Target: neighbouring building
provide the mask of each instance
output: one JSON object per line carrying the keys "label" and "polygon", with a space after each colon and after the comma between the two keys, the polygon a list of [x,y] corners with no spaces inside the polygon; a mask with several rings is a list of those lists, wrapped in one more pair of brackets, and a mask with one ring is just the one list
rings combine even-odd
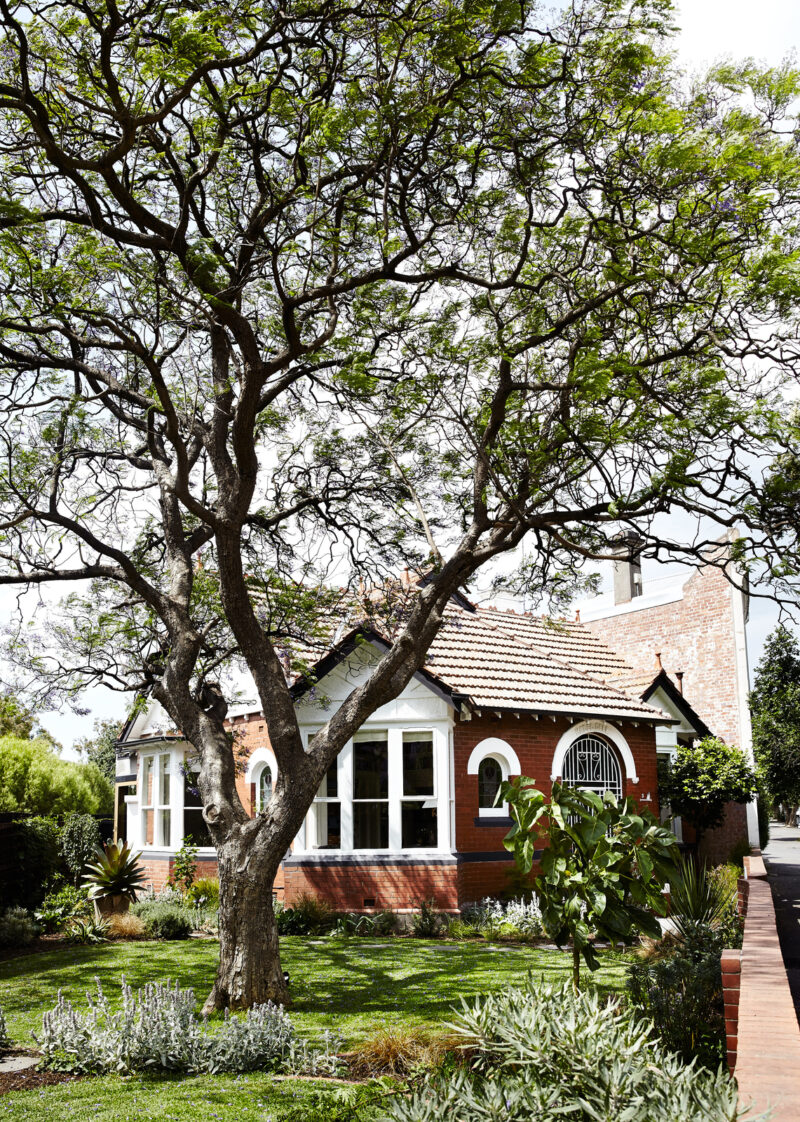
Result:
{"label": "neighbouring building", "polygon": [[[582,610],[580,621],[553,621],[454,601],[425,664],[398,699],[379,709],[343,749],[324,781],[277,879],[275,893],[289,904],[302,892],[313,892],[345,910],[411,909],[430,897],[446,910],[507,888],[513,865],[501,842],[511,823],[506,808],[494,806],[499,781],[522,773],[547,792],[554,779],[632,796],[658,814],[658,758],[669,759],[680,741],[713,733],[746,745],[746,661],[743,657],[744,604],[716,568],[703,568],[670,592],[638,593],[635,563],[619,562],[617,604]],[[192,753],[157,704],[143,708],[125,729],[118,746],[117,832],[140,850],[154,886],[163,885],[184,836],[199,844],[201,873],[213,873],[215,861],[193,780]],[[307,740],[381,655],[386,643],[375,630],[344,634],[317,663],[314,681],[292,682],[301,732]],[[277,772],[263,714],[254,702],[231,710],[229,719],[246,759],[238,791],[252,814],[268,802]],[[735,837],[735,820],[723,832],[726,845]]]}

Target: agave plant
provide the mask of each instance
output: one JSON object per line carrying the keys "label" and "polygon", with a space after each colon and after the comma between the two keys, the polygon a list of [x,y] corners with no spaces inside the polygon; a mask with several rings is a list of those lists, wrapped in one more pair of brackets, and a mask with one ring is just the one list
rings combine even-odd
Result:
{"label": "agave plant", "polygon": [[698,926],[718,927],[733,911],[735,906],[735,889],[722,880],[710,877],[705,865],[696,866],[691,860],[681,857],[679,867],[679,874],[671,885],[670,916],[679,934],[684,938]]}
{"label": "agave plant", "polygon": [[121,897],[128,902],[136,899],[137,894],[145,888],[145,872],[139,861],[140,854],[132,852],[130,845],[119,842],[106,844],[102,849],[95,850],[96,861],[87,866],[88,873],[84,878],[83,884],[88,890],[88,898],[97,902],[113,897]]}

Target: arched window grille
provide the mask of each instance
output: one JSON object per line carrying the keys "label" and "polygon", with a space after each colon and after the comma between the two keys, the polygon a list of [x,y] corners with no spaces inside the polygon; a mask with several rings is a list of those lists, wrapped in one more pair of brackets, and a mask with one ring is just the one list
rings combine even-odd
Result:
{"label": "arched window grille", "polygon": [[579,738],[569,748],[564,759],[562,777],[564,783],[574,787],[592,790],[601,794],[606,791],[612,791],[618,799],[622,797],[622,775],[620,765],[612,748],[606,741],[596,736],[588,735]]}
{"label": "arched window grille", "polygon": [[495,806],[495,801],[503,776],[502,766],[498,760],[493,757],[489,756],[482,760],[478,768],[479,808],[491,808]]}
{"label": "arched window grille", "polygon": [[273,789],[273,779],[271,769],[269,765],[265,765],[260,774],[258,782],[258,812],[264,811],[271,798]]}

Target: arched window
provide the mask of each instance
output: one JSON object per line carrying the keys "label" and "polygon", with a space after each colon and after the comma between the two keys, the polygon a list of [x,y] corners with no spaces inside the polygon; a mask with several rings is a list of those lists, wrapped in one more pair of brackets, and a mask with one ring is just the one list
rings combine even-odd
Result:
{"label": "arched window", "polygon": [[499,760],[491,756],[487,756],[479,763],[478,772],[479,808],[489,809],[495,807],[495,801],[503,776],[503,769]]}
{"label": "arched window", "polygon": [[566,752],[563,763],[562,778],[564,783],[574,787],[592,790],[601,794],[606,791],[611,791],[620,799],[622,795],[622,775],[620,765],[614,750],[603,738],[593,735],[584,735],[575,740]]}
{"label": "arched window", "polygon": [[267,764],[262,769],[258,779],[257,792],[257,809],[259,813],[264,810],[271,799],[273,788],[273,779],[271,767]]}

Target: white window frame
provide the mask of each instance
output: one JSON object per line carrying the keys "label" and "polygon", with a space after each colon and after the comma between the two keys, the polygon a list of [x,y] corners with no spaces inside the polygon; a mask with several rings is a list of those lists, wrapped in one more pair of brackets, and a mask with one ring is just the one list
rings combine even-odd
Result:
{"label": "white window frame", "polygon": [[[306,841],[311,852],[318,853],[341,852],[342,832],[343,828],[342,821],[343,817],[342,802],[340,791],[342,778],[341,774],[340,757],[336,759],[336,796],[321,796],[318,791],[306,816],[305,829]],[[318,838],[318,806],[338,803],[340,807],[340,849],[333,849],[311,844],[313,838],[315,842]],[[320,729],[316,728],[308,731],[306,735],[306,750],[308,750],[308,743]],[[322,782],[326,782],[327,774]]]}
{"label": "white window frame", "polygon": [[[360,730],[366,733],[387,732],[388,756],[389,845],[385,849],[353,849],[353,776],[354,756],[352,739],[346,742],[337,759],[337,800],[341,806],[341,846],[339,850],[322,850],[311,848],[310,844],[316,824],[311,819],[313,807],[298,834],[295,854],[349,854],[366,857],[396,853],[419,855],[449,852],[451,847],[451,827],[449,802],[450,776],[450,747],[449,726],[440,721],[397,721],[385,720],[367,724]],[[415,800],[414,796],[405,797],[403,793],[403,733],[432,734],[434,763],[434,796],[418,797],[421,802],[435,802],[437,813],[437,846],[424,848],[402,848],[402,802]],[[318,727],[303,730],[306,750]]]}
{"label": "white window frame", "polygon": [[[141,848],[148,850],[175,849],[174,842],[179,814],[181,830],[183,823],[183,784],[173,781],[183,777],[176,774],[175,754],[170,748],[145,752],[142,756],[140,789],[142,793],[141,814]],[[163,759],[168,759],[168,773],[170,777],[170,796],[168,801],[164,801],[162,786],[163,772],[162,763]],[[147,761],[152,761],[153,771],[152,800],[148,801],[146,777]],[[147,813],[153,813],[153,841],[149,844],[146,839],[147,827]],[[164,813],[169,814],[169,828],[164,838]],[[176,788],[181,792],[178,800]]]}
{"label": "white window frame", "polygon": [[[513,747],[505,741],[496,737],[489,737],[478,743],[473,749],[468,760],[467,769],[467,774],[478,776],[480,765],[488,758],[492,758],[500,764],[502,781],[508,781],[511,775],[522,775],[520,761]],[[477,808],[479,818],[507,818],[510,813],[508,803],[504,802],[498,806]]]}

